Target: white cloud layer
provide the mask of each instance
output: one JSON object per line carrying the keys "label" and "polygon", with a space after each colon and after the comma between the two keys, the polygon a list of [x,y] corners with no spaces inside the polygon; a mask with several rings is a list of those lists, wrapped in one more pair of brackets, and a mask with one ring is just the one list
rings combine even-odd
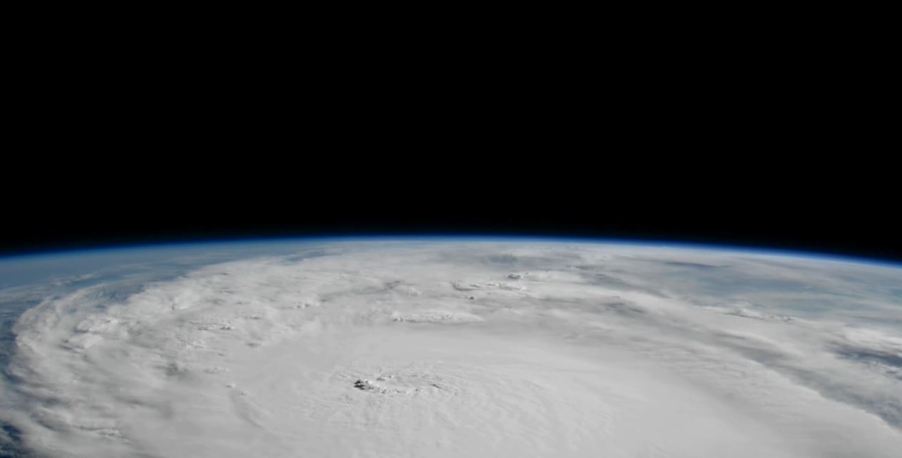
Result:
{"label": "white cloud layer", "polygon": [[46,299],[17,319],[15,344],[0,393],[0,420],[10,426],[0,438],[47,456],[245,457],[250,456],[367,457],[553,456],[660,457],[897,457],[902,449],[902,270],[866,265],[721,252],[603,245],[475,243],[395,244],[339,244],[314,257],[267,257],[210,265],[178,278],[145,285],[139,292],[117,295],[112,281]]}

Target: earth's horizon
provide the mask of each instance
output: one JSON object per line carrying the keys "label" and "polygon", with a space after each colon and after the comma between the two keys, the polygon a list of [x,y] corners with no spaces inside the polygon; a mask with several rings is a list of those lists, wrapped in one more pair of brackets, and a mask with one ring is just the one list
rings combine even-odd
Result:
{"label": "earth's horizon", "polygon": [[194,456],[427,457],[432,456],[793,457],[897,456],[902,447],[902,263],[829,254],[701,244],[552,237],[374,237],[218,241],[71,250],[0,257],[0,456]]}

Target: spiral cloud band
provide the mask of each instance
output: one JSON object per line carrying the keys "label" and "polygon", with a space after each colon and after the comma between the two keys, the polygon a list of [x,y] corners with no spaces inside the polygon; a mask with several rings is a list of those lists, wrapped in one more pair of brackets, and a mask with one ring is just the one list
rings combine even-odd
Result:
{"label": "spiral cloud band", "polygon": [[266,256],[207,265],[179,277],[145,284],[135,291],[118,294],[116,281],[103,282],[45,299],[18,318],[5,381],[0,388],[0,419],[8,426],[0,437],[40,456],[240,457],[253,456],[367,457],[553,456],[660,457],[899,457],[902,436],[902,270],[872,265],[722,251],[569,243],[372,243],[326,245],[313,256]]}

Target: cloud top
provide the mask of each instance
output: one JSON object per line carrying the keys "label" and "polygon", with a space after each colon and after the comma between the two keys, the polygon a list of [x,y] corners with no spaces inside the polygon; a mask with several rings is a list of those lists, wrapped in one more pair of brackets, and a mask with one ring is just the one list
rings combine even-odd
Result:
{"label": "cloud top", "polygon": [[372,243],[325,250],[319,257],[274,256],[214,264],[119,295],[115,281],[101,282],[47,299],[20,316],[14,327],[15,344],[0,391],[0,419],[9,426],[0,439],[51,456],[609,456],[617,457],[782,456],[894,456],[902,447],[902,311],[899,269],[710,251],[551,243],[541,244],[444,243],[405,245]]}

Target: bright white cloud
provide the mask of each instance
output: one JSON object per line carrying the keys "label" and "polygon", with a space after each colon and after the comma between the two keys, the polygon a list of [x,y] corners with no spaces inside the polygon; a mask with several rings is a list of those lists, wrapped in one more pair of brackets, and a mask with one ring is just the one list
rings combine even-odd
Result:
{"label": "bright white cloud", "polygon": [[16,346],[7,371],[13,376],[2,386],[0,419],[13,426],[25,446],[52,456],[414,456],[801,457],[896,456],[902,448],[902,332],[892,323],[902,323],[901,270],[869,266],[730,253],[573,244],[353,244],[312,258],[272,257],[210,265],[179,278],[150,284],[132,295],[114,295],[116,283],[103,283],[44,301],[21,316],[15,326]]}

